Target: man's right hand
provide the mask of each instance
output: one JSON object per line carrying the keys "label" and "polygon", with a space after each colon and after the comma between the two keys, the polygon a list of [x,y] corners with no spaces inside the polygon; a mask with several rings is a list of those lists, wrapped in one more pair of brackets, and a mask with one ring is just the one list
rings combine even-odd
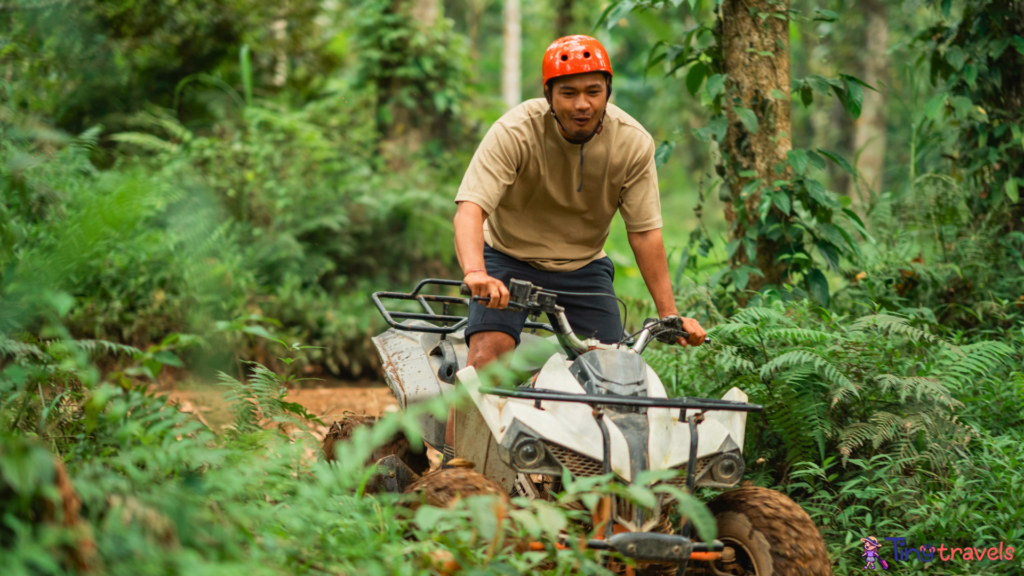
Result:
{"label": "man's right hand", "polygon": [[490,298],[489,302],[479,302],[488,308],[497,309],[503,309],[507,306],[510,295],[508,290],[504,283],[499,280],[488,275],[484,272],[471,272],[465,276],[464,281],[469,287],[473,296]]}

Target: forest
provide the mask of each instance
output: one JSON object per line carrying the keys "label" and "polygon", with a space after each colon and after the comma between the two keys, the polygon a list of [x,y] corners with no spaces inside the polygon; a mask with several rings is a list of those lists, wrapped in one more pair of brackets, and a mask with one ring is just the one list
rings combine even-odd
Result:
{"label": "forest", "polygon": [[[595,36],[607,49],[614,69],[612,101],[653,135],[668,265],[678,310],[706,327],[711,342],[695,348],[653,343],[643,356],[671,397],[720,398],[736,386],[764,410],[746,416],[742,485],[774,489],[800,505],[823,538],[828,566],[814,574],[855,574],[865,569],[863,537],[882,539],[888,568],[904,575],[1024,574],[1024,1],[1001,0],[1,0],[0,28],[0,572],[12,576],[80,574],[649,574],[633,561],[570,543],[592,536],[591,514],[610,495],[641,507],[660,500],[658,484],[566,475],[549,499],[470,497],[441,508],[373,489],[375,452],[399,435],[422,447],[421,416],[445,417],[450,401],[472,406],[465,393],[391,411],[384,367],[371,339],[389,328],[369,298],[376,291],[409,292],[420,278],[463,278],[454,244],[455,193],[484,134],[506,111],[527,99],[542,97],[541,60],[550,42],[569,33]],[[618,216],[606,242],[629,334],[657,314]],[[304,397],[375,393],[368,414],[383,417],[324,454],[321,444],[333,421],[347,419],[341,404],[312,407]],[[1013,558],[893,559],[893,536],[919,547],[1018,549]],[[673,490],[679,516],[710,542],[716,529],[706,506],[723,488]],[[690,561],[688,574],[723,574],[711,564]],[[481,377],[497,384],[515,373],[497,366]]]}

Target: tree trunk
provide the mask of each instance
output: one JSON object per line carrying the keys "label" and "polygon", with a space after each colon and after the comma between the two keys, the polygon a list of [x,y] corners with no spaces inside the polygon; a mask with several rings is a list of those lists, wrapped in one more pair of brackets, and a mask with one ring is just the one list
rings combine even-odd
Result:
{"label": "tree trunk", "polygon": [[855,122],[854,150],[859,156],[857,160],[858,181],[850,184],[849,195],[859,211],[868,209],[875,195],[881,192],[886,144],[886,121],[885,112],[886,100],[879,82],[886,82],[888,31],[885,5],[879,0],[865,0],[861,5],[866,13],[865,43],[862,62],[862,80],[876,87],[879,91],[865,90],[860,118]]}
{"label": "tree trunk", "polygon": [[276,47],[274,74],[272,84],[277,87],[283,87],[287,80],[288,48],[287,39],[287,21],[284,17],[274,20],[271,26]]}
{"label": "tree trunk", "polygon": [[556,11],[556,30],[555,37],[560,38],[568,35],[572,33],[573,21],[573,0],[557,0]]}
{"label": "tree trunk", "polygon": [[[789,45],[789,1],[774,2],[769,0],[725,0],[721,6],[721,44],[723,52],[723,68],[728,77],[724,108],[729,124],[723,148],[727,180],[733,200],[725,205],[725,215],[730,227],[730,239],[745,238],[749,227],[757,222],[759,204],[764,190],[770,190],[774,181],[787,178],[788,168],[780,175],[775,172],[776,165],[786,161],[788,152],[792,147]],[[734,264],[755,263],[764,276],[751,276],[748,287],[754,291],[766,284],[782,284],[786,279],[786,266],[775,262],[779,243],[760,234],[756,242],[756,259],[741,248],[734,254]],[[756,130],[748,129],[737,112],[740,107],[752,111],[758,120]],[[761,179],[761,185],[744,199],[740,195],[747,183]],[[782,97],[771,97],[773,89],[781,92]],[[785,217],[776,209],[772,208],[780,219]]]}
{"label": "tree trunk", "polygon": [[519,0],[505,0],[503,14],[502,92],[503,99],[508,109],[519,105],[522,99],[521,90],[521,25],[520,4]]}

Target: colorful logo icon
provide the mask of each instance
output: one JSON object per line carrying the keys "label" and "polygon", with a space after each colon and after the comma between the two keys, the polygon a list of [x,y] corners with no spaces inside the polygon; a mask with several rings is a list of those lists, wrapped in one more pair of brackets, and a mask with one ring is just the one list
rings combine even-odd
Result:
{"label": "colorful logo icon", "polygon": [[874,570],[878,569],[878,563],[883,570],[888,570],[888,564],[882,559],[878,553],[881,545],[875,537],[869,536],[869,537],[860,539],[864,547],[864,552],[862,555],[866,560],[865,569]]}

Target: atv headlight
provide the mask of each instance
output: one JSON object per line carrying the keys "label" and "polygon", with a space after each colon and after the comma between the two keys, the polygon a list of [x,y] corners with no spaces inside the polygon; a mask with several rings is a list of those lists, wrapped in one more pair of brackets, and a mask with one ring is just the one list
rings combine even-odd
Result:
{"label": "atv headlight", "polygon": [[732,453],[723,453],[711,464],[711,474],[715,481],[724,484],[733,484],[739,481],[744,471],[744,464],[740,457]]}
{"label": "atv headlight", "polygon": [[530,438],[524,438],[514,446],[513,456],[516,467],[520,469],[530,469],[538,467],[545,458],[546,452],[540,441]]}

